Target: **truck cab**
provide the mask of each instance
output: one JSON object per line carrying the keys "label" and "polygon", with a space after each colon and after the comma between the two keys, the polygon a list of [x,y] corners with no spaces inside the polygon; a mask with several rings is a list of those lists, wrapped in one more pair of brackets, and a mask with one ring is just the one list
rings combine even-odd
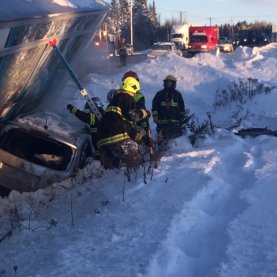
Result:
{"label": "truck cab", "polygon": [[207,52],[217,48],[218,44],[219,34],[219,28],[216,26],[208,26],[210,27],[204,26],[191,26],[189,29],[189,40],[188,51],[193,54],[201,52]]}
{"label": "truck cab", "polygon": [[170,41],[175,43],[178,49],[182,51],[187,49],[188,48],[189,40],[189,25],[187,24],[183,24],[181,25],[173,25],[171,32],[171,34]]}

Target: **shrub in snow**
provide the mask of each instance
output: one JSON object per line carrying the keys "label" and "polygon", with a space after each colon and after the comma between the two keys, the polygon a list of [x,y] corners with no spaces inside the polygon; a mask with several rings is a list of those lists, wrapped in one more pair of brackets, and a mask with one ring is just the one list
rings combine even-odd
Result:
{"label": "shrub in snow", "polygon": [[[234,81],[231,85],[224,89],[218,89],[216,92],[215,99],[213,105],[216,113],[221,109],[228,109],[230,113],[226,112],[221,117],[226,121],[232,121],[231,125],[234,127],[237,127],[241,125],[241,123],[250,117],[251,113],[248,109],[250,104],[256,96],[264,94],[269,94],[273,91],[274,87],[268,86],[259,82],[257,79],[249,78],[245,80],[241,79]],[[227,118],[225,117],[229,117],[229,120]]]}
{"label": "shrub in snow", "polygon": [[220,89],[216,91],[216,93],[215,100],[213,105],[215,109],[228,106],[230,107],[231,103],[236,102],[243,104],[250,100],[252,100],[256,95],[265,94],[270,94],[274,88],[275,87],[266,86],[262,83],[261,83],[256,79],[249,78],[246,80],[239,79],[237,82],[234,81],[231,86],[230,86],[226,89]]}

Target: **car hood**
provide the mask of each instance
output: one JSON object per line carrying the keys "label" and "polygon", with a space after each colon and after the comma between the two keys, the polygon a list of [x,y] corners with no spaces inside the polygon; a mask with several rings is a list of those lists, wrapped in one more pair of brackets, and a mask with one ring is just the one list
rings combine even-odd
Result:
{"label": "car hood", "polygon": [[149,52],[149,55],[154,56],[166,55],[170,53],[170,51],[166,50],[153,50]]}
{"label": "car hood", "polygon": [[77,133],[78,135],[78,130],[83,129],[84,124],[79,124],[78,128],[67,121],[67,118],[62,117],[62,116],[55,113],[41,111],[39,112],[32,113],[28,115],[20,116],[14,121],[11,121],[11,123],[17,124],[31,128],[32,128],[39,132],[44,133],[50,136],[55,137],[60,140],[68,141],[68,143],[75,144],[75,138]]}

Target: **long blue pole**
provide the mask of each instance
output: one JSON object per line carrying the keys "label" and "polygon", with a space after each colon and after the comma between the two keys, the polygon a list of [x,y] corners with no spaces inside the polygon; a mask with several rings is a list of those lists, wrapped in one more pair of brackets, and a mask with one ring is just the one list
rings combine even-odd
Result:
{"label": "long blue pole", "polygon": [[81,93],[85,98],[91,110],[99,120],[102,118],[102,115],[97,107],[90,97],[88,95],[86,90],[78,79],[68,63],[66,59],[57,46],[57,42],[55,38],[54,40],[50,41],[48,45],[52,46],[55,52],[59,57],[62,62],[69,73],[71,77],[79,89]]}

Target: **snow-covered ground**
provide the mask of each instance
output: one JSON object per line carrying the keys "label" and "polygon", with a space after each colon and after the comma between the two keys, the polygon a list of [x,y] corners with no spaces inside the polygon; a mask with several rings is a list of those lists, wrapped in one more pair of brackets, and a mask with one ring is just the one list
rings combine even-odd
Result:
{"label": "snow-covered ground", "polygon": [[[108,75],[92,73],[87,76],[85,85],[88,91],[93,91],[105,101],[108,90],[117,87],[125,70],[133,70],[138,73],[149,110],[156,91],[162,88],[163,80],[168,73],[177,77],[177,87],[184,97],[186,108],[196,115],[199,124],[207,119],[207,112],[216,128],[193,148],[187,134],[171,141],[169,150],[162,159],[157,169],[145,178],[143,168],[128,182],[123,171],[117,170],[104,171],[97,162],[92,162],[74,178],[36,192],[19,194],[13,191],[8,198],[0,198],[0,276],[41,276],[154,277],[277,277],[277,213],[276,208],[277,186],[277,139],[272,136],[263,136],[242,138],[227,130],[239,118],[243,118],[240,128],[255,127],[266,127],[277,130],[277,89],[270,94],[258,95],[240,105],[237,101],[224,108],[214,110],[216,90],[226,89],[239,80],[255,79],[267,86],[277,86],[277,43],[260,48],[238,48],[235,53],[215,55],[216,53],[203,54],[187,59],[176,56],[168,56],[146,61],[130,67],[122,68],[117,73]],[[77,90],[72,103],[82,108],[84,103]],[[65,101],[61,109],[67,118],[74,117],[66,109]],[[151,120],[152,133],[155,138],[155,127]]]}

